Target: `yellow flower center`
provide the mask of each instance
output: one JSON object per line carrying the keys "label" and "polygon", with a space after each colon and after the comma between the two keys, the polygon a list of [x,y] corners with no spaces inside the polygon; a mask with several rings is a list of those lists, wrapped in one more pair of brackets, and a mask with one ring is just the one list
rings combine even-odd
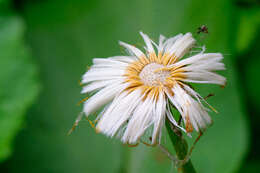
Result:
{"label": "yellow flower center", "polygon": [[151,63],[144,66],[144,67],[139,74],[139,76],[141,80],[145,85],[152,86],[160,86],[161,84],[165,84],[165,82],[166,78],[170,77],[170,72],[165,70],[159,70],[162,69],[164,66],[163,65],[155,63]]}
{"label": "yellow flower center", "polygon": [[131,92],[137,89],[141,89],[143,95],[145,100],[148,96],[152,98],[158,99],[159,93],[167,91],[169,94],[174,95],[171,89],[175,83],[185,78],[185,76],[183,73],[182,67],[167,67],[170,65],[176,63],[177,59],[174,55],[170,56],[167,54],[161,55],[160,53],[157,57],[154,52],[153,54],[149,54],[149,59],[145,56],[139,57],[139,60],[132,63],[127,67],[125,74],[126,78],[125,82],[131,84],[124,90],[130,92]]}

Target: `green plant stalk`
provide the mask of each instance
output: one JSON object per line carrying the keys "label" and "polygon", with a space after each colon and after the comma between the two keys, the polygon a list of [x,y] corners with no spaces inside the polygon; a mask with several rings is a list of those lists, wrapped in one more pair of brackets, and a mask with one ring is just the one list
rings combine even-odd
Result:
{"label": "green plant stalk", "polygon": [[[188,145],[186,141],[182,136],[182,134],[180,130],[176,128],[173,128],[173,127],[169,120],[167,118],[166,123],[166,127],[172,143],[174,148],[176,152],[176,154],[179,160],[184,160],[186,157],[188,153]],[[191,160],[188,160],[187,162],[180,165],[180,167],[178,167],[178,171],[184,173],[196,173],[196,172],[192,164]]]}

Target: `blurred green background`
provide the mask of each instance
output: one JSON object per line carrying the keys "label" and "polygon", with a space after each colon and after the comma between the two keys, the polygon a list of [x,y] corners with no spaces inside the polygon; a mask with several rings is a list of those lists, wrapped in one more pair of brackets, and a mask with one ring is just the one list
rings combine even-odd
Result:
{"label": "blurred green background", "polygon": [[[217,0],[213,1],[203,0],[77,0],[0,0],[0,173],[7,173],[25,172],[30,173],[64,173],[68,172],[83,173],[129,173],[176,172],[174,166],[160,150],[142,145],[135,148],[130,148],[121,144],[117,139],[110,139],[100,134],[96,134],[87,121],[82,121],[77,129],[68,137],[67,133],[83,106],[76,106],[83,97],[80,92],[79,80],[94,57],[105,57],[123,54],[118,44],[118,40],[129,42],[138,46],[144,44],[138,33],[141,30],[151,36],[154,41],[158,40],[159,34],[163,34],[169,37],[180,33],[193,32],[198,41],[198,45],[206,45],[206,52],[220,52],[224,54],[227,70],[221,74],[227,77],[228,83],[225,89],[209,85],[195,87],[204,96],[214,92],[215,96],[207,100],[218,110],[220,114],[210,113],[215,123],[209,128],[196,147],[191,159],[198,172],[211,173],[258,172],[260,168],[260,140],[258,140],[260,115],[260,42],[260,2],[256,0]],[[206,25],[209,30],[209,34],[196,35],[197,28],[202,25]],[[163,143],[170,147],[167,136],[163,136]],[[189,142],[195,139],[195,135]]]}

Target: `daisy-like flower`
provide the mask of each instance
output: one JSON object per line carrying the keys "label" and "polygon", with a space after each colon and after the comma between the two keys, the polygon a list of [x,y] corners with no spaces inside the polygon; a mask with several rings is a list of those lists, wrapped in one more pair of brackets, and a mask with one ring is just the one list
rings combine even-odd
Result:
{"label": "daisy-like flower", "polygon": [[[181,34],[167,39],[161,35],[159,39],[159,44],[154,43],[147,35],[141,32],[143,38],[146,45],[145,48],[146,54],[134,46],[120,41],[119,44],[127,49],[131,56],[117,56],[106,58],[93,58],[93,64],[83,77],[82,83],[85,84],[82,93],[96,92],[84,104],[84,108],[83,112],[88,116],[103,106],[105,106],[97,118],[96,130],[108,136],[112,137],[116,135],[120,137],[123,143],[133,144],[137,144],[142,136],[149,128],[151,132],[151,144],[156,144],[160,141],[162,130],[166,118],[175,126],[187,133],[191,133],[194,129],[197,131],[202,131],[211,123],[211,119],[207,112],[209,110],[203,106],[202,101],[206,103],[206,101],[186,83],[190,82],[195,83],[209,83],[221,85],[225,84],[226,79],[220,75],[213,72],[217,70],[225,70],[224,64],[220,61],[224,58],[221,53],[205,53],[201,52],[193,56],[180,60],[184,55],[189,52],[196,42],[191,33]],[[173,105],[180,113],[184,123],[183,127],[177,123],[170,111],[169,104]]]}

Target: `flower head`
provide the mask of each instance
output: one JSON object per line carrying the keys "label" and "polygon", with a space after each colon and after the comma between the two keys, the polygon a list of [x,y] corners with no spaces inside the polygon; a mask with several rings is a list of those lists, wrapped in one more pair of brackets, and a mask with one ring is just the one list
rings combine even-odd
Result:
{"label": "flower head", "polygon": [[[146,54],[134,46],[121,42],[119,44],[126,48],[131,55],[129,56],[118,56],[106,58],[94,58],[92,67],[84,74],[82,82],[85,85],[81,93],[96,92],[84,104],[84,108],[83,112],[87,116],[96,111],[101,107],[106,105],[102,112],[97,116],[97,131],[112,137],[112,136],[119,135],[123,143],[136,144],[148,128],[151,129],[151,141],[153,145],[160,141],[161,133],[166,117],[175,126],[181,129],[185,132],[190,133],[194,130],[199,131],[204,129],[211,123],[211,119],[202,103],[204,99],[187,84],[188,82],[199,83],[208,83],[224,85],[226,80],[225,78],[215,73],[216,70],[225,70],[224,64],[220,61],[224,58],[221,53],[199,53],[193,56],[180,60],[185,54],[189,52],[196,42],[191,33],[181,34],[167,39],[161,35],[159,39],[159,44],[154,43],[147,35],[141,32],[140,34],[144,38]],[[184,123],[184,127],[178,124],[172,115],[169,109],[169,104],[173,105],[180,113]]]}

